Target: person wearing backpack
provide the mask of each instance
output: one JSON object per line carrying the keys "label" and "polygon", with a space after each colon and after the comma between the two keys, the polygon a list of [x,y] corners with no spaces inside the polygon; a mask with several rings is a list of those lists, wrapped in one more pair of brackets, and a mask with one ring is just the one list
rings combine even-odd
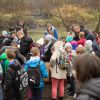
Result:
{"label": "person wearing backpack", "polygon": [[51,74],[52,88],[52,100],[57,100],[57,89],[58,87],[59,96],[59,100],[63,100],[64,94],[64,81],[66,78],[66,76],[67,72],[65,68],[61,68],[58,63],[59,63],[59,56],[61,55],[60,52],[61,50],[63,53],[64,48],[63,50],[63,44],[65,44],[61,41],[57,41],[54,45],[53,49],[55,50],[52,51],[52,55],[50,60],[51,64]]}
{"label": "person wearing backpack", "polygon": [[73,49],[72,51],[72,46],[68,41],[64,46],[66,53],[66,61],[67,65],[66,63],[67,75],[67,80],[69,85],[68,92],[68,93],[70,96],[74,96],[75,92],[75,79],[73,73],[73,60],[76,55],[76,53]]}
{"label": "person wearing backpack", "polygon": [[9,66],[5,74],[3,85],[4,91],[3,90],[4,94],[3,100],[22,100],[22,98],[20,90],[20,79],[18,75],[18,69],[19,71],[21,67],[19,62],[15,59],[15,51],[12,49],[7,49],[6,51],[7,55],[7,59],[9,59]]}
{"label": "person wearing backpack", "polygon": [[42,100],[42,91],[43,93],[44,83],[43,78],[47,78],[48,77],[48,73],[46,69],[45,63],[41,60],[40,59],[40,52],[38,48],[34,47],[31,49],[31,52],[33,56],[26,62],[25,67],[25,71],[27,71],[28,75],[28,80],[29,88],[32,93],[32,97],[29,98],[29,100]]}

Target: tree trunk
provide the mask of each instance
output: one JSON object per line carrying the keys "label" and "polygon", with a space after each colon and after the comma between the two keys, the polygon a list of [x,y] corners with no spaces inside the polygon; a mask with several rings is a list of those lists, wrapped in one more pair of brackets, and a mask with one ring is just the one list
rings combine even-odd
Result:
{"label": "tree trunk", "polygon": [[99,13],[99,18],[95,31],[96,32],[100,34],[100,11]]}
{"label": "tree trunk", "polygon": [[60,12],[60,10],[58,6],[58,12],[61,19],[64,26],[65,26],[68,32],[69,28],[65,23],[63,18]]}

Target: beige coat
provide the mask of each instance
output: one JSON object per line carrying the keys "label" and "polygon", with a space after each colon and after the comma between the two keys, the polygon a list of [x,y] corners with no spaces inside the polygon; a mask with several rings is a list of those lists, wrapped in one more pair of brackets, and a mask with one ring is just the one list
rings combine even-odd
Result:
{"label": "beige coat", "polygon": [[[66,76],[67,72],[64,68],[64,70],[59,68],[56,64],[56,59],[60,53],[57,49],[56,51],[54,51],[50,61],[51,63],[51,67],[52,65],[51,70],[51,77],[58,79],[66,79]],[[56,66],[57,66],[57,67],[56,68]]]}

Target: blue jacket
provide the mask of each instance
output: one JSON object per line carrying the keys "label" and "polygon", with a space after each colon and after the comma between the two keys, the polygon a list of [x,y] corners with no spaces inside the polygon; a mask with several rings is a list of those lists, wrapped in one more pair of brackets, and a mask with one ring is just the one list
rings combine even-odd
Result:
{"label": "blue jacket", "polygon": [[29,71],[28,70],[29,65],[31,67],[35,67],[33,68],[37,67],[37,66],[39,63],[40,61],[40,69],[42,78],[41,79],[40,84],[38,88],[43,88],[44,86],[44,82],[43,78],[47,78],[48,77],[48,73],[46,69],[45,63],[42,61],[41,62],[39,57],[31,57],[26,63],[24,67],[25,71]]}
{"label": "blue jacket", "polygon": [[[54,36],[57,40],[58,38],[58,33],[56,29],[52,26],[51,32],[52,31],[54,34]],[[45,33],[45,35],[49,34],[47,30]]]}

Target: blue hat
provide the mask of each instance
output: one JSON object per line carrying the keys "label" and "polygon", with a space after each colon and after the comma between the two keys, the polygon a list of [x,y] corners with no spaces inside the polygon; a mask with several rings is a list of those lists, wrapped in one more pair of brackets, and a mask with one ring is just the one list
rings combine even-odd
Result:
{"label": "blue hat", "polygon": [[73,41],[73,36],[67,36],[66,38],[66,42],[70,42]]}

